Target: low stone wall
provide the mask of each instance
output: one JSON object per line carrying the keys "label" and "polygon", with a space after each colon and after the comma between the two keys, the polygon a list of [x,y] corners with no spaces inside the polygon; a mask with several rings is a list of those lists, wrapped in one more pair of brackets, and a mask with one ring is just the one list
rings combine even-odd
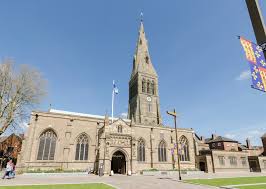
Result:
{"label": "low stone wall", "polygon": [[84,175],[88,175],[88,172],[75,172],[71,173],[23,173],[23,175],[32,176],[71,176]]}
{"label": "low stone wall", "polygon": [[[142,174],[146,176],[175,176],[179,175],[179,172],[177,171],[143,171]],[[181,171],[181,174],[186,175],[200,175],[205,173],[202,171]]]}

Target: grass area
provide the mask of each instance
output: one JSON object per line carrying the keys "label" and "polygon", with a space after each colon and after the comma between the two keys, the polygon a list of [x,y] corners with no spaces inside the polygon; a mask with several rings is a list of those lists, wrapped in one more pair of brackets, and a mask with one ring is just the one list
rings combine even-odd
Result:
{"label": "grass area", "polygon": [[[262,177],[243,177],[231,178],[227,178],[209,179],[196,179],[186,180],[184,181],[190,183],[195,184],[199,184],[215,186],[221,186],[232,185],[247,184],[262,183],[266,183],[266,176]],[[247,189],[249,189],[248,187]]]}
{"label": "grass area", "polygon": [[246,186],[238,187],[236,188],[243,189],[265,189],[266,187],[266,185],[255,185],[251,186]]}
{"label": "grass area", "polygon": [[1,186],[0,189],[56,189],[60,188],[61,189],[114,189],[113,187],[103,184],[99,183],[101,184],[92,183],[94,184],[69,184],[51,185],[36,185],[28,186],[30,185],[24,186]]}

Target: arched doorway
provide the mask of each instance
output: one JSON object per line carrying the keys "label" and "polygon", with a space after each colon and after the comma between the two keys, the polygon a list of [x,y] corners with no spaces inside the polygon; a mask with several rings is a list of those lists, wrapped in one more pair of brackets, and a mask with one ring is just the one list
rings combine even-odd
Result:
{"label": "arched doorway", "polygon": [[115,174],[126,174],[126,161],[125,156],[121,151],[117,151],[113,154],[111,164],[111,171],[112,169]]}
{"label": "arched doorway", "polygon": [[206,172],[206,169],[205,162],[200,162],[200,170]]}

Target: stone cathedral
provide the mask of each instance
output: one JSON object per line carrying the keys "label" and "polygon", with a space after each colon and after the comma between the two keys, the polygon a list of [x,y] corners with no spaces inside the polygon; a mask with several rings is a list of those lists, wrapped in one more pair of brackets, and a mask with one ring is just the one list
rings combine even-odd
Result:
{"label": "stone cathedral", "polygon": [[[175,141],[175,130],[163,124],[161,116],[159,94],[158,76],[152,63],[145,34],[143,22],[140,25],[135,53],[133,59],[132,71],[129,82],[129,96],[128,119],[115,118],[112,123],[108,116],[104,116],[71,112],[52,109],[46,112],[40,111],[32,111],[28,130],[22,146],[22,150],[18,160],[18,167],[25,170],[48,169],[79,170],[93,170],[96,174],[100,167],[107,176],[112,172],[119,174],[126,174],[130,172],[134,174],[146,169],[170,170],[177,167],[177,156],[172,151]],[[182,147],[180,159],[182,169],[195,169],[195,156],[194,131],[190,129],[178,128],[178,142]]]}

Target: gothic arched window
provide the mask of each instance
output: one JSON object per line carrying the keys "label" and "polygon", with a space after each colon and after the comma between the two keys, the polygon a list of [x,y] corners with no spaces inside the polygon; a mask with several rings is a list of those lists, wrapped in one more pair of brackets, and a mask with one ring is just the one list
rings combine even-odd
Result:
{"label": "gothic arched window", "polygon": [[88,160],[88,153],[89,143],[88,136],[84,133],[82,134],[78,137],[76,145],[76,149],[75,160]]}
{"label": "gothic arched window", "polygon": [[179,140],[181,152],[180,159],[182,161],[190,161],[189,152],[189,146],[187,138],[185,136],[181,136],[181,138]]}
{"label": "gothic arched window", "polygon": [[151,86],[149,85],[151,85],[149,79],[147,82],[147,92],[149,95],[150,92],[151,87],[150,89]]}
{"label": "gothic arched window", "polygon": [[153,80],[151,83],[151,92],[154,96],[155,92],[155,85]]}
{"label": "gothic arched window", "polygon": [[138,161],[144,162],[145,160],[145,144],[143,140],[141,139],[138,141],[137,152],[138,153],[137,156]]}
{"label": "gothic arched window", "polygon": [[142,81],[142,92],[146,92],[146,80],[144,78]]}
{"label": "gothic arched window", "polygon": [[118,128],[118,133],[122,133],[122,125],[119,125]]}
{"label": "gothic arched window", "polygon": [[39,139],[39,147],[38,151],[37,160],[54,160],[55,152],[56,143],[57,137],[54,131],[50,129],[49,129],[42,133]]}
{"label": "gothic arched window", "polygon": [[158,158],[159,162],[166,162],[167,161],[166,158],[167,160],[166,155],[166,145],[164,141],[162,141],[159,143],[158,150]]}

